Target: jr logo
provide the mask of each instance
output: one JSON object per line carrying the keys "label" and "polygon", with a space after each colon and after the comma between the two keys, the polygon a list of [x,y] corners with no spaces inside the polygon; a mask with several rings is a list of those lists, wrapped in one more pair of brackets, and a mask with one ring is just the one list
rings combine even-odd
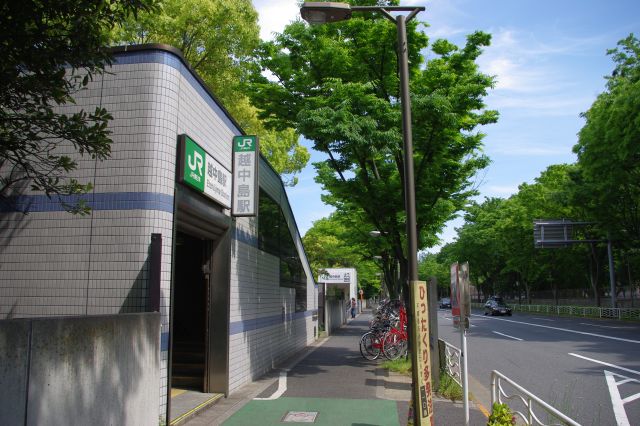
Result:
{"label": "jr logo", "polygon": [[186,135],[181,136],[183,143],[182,148],[184,157],[181,159],[183,176],[182,177],[183,181],[202,193],[205,188],[205,175],[207,164],[207,156],[205,150],[194,141]]}
{"label": "jr logo", "polygon": [[198,170],[198,175],[202,176],[203,174],[202,167],[203,169],[203,163],[204,163],[202,155],[198,152],[197,151],[193,151],[192,155],[188,155],[188,165],[191,170],[194,171]]}

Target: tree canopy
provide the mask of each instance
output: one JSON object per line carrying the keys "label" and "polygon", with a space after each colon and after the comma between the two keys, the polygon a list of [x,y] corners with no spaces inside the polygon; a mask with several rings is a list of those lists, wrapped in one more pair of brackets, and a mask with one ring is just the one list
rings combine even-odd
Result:
{"label": "tree canopy", "polygon": [[579,133],[579,140],[574,149],[578,156],[583,199],[590,214],[615,238],[625,243],[640,240],[640,41],[632,34],[618,43],[618,47],[608,51],[614,62],[615,68],[607,80],[606,92],[600,94],[589,110],[583,114],[586,123]]}
{"label": "tree canopy", "polygon": [[[391,272],[400,264],[401,280],[395,279],[389,293],[395,297],[406,278],[406,239],[403,178],[404,172],[395,26],[380,15],[366,13],[355,15],[348,21],[311,27],[302,22],[291,23],[271,42],[262,43],[259,50],[259,65],[275,77],[268,79],[261,74],[254,74],[251,95],[255,103],[263,106],[260,116],[274,129],[293,127],[314,143],[314,149],[328,154],[328,160],[316,164],[317,180],[329,194],[322,198],[344,215],[357,221],[370,230],[379,230],[385,243],[381,250],[386,275],[397,276]],[[475,193],[470,181],[477,171],[489,163],[481,151],[483,134],[477,130],[479,126],[496,122],[498,113],[485,109],[483,98],[493,83],[493,78],[480,72],[475,61],[491,40],[488,34],[477,32],[468,36],[466,45],[460,48],[444,40],[437,40],[430,45],[430,60],[426,63],[422,53],[430,44],[414,20],[408,24],[408,38],[413,114],[414,155],[419,248],[429,247],[437,241],[435,235]]]}
{"label": "tree canopy", "polygon": [[[640,41],[632,34],[618,43],[618,47],[607,52],[613,58],[614,70],[607,79],[606,89],[583,115],[586,121],[578,136],[578,143],[573,147],[579,159],[574,165],[551,165],[531,184],[521,184],[517,193],[507,199],[489,199],[469,207],[465,216],[465,223],[458,231],[458,239],[443,248],[437,260],[442,263],[468,260],[473,282],[483,295],[497,293],[525,298],[530,303],[533,293],[558,301],[561,291],[576,299],[584,299],[588,294],[598,306],[610,287],[608,270],[606,240],[613,244],[616,293],[637,289],[640,264]],[[582,243],[544,250],[534,248],[532,224],[535,219],[565,219],[583,223],[572,230],[571,238]]]}
{"label": "tree canopy", "polygon": [[[259,36],[258,15],[250,0],[162,0],[160,9],[140,15],[138,19],[130,19],[111,32],[112,43],[164,43],[180,48],[186,59],[245,131],[260,136],[261,152],[279,173],[295,175],[305,166],[309,158],[309,152],[298,143],[299,135],[291,128],[267,129],[257,115],[262,107],[259,103],[251,103],[247,95],[248,89],[247,85],[249,74],[256,72],[253,56],[260,42]],[[290,176],[284,183],[296,184],[296,176]]]}
{"label": "tree canopy", "polygon": [[380,292],[380,284],[383,280],[380,264],[374,257],[375,255],[365,243],[369,236],[364,230],[360,229],[337,212],[328,217],[315,221],[311,229],[306,232],[303,241],[314,275],[318,277],[323,269],[330,268],[355,268],[358,273],[358,284],[364,291],[364,297],[370,297],[377,296]]}
{"label": "tree canopy", "polygon": [[[92,186],[69,177],[69,173],[78,166],[70,152],[77,153],[101,160],[110,156],[110,141],[107,126],[111,116],[105,109],[98,107],[91,111],[82,110],[71,114],[60,113],[57,107],[74,103],[74,95],[87,86],[95,75],[101,74],[110,61],[105,34],[115,26],[127,19],[135,19],[138,13],[154,10],[155,0],[100,0],[89,2],[80,2],[73,0],[50,0],[46,1],[4,1],[0,7],[0,25],[3,29],[0,39],[4,59],[0,62],[0,169],[0,196],[5,203],[11,203],[13,195],[29,187],[32,191],[42,191],[48,196],[71,196],[87,192]],[[87,212],[88,208],[85,204],[62,197],[63,204],[72,212]],[[60,149],[61,145],[73,147]]]}

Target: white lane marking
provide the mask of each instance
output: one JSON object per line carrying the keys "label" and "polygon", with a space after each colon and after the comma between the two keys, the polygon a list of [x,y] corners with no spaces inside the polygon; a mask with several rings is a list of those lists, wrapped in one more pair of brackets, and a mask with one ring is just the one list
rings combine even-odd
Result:
{"label": "white lane marking", "polygon": [[264,398],[254,398],[254,400],[273,400],[277,399],[282,396],[287,389],[287,370],[280,371],[277,390],[270,397]]}
{"label": "white lane marking", "polygon": [[518,338],[505,334],[496,331],[492,331],[493,333],[509,338],[519,341],[523,341],[523,339]]}
{"label": "white lane marking", "polygon": [[[518,324],[530,325],[531,326],[550,329],[560,331],[590,336],[613,340],[621,341],[631,343],[640,343],[638,340],[627,339],[609,336],[594,333],[584,332],[562,328],[542,325],[533,323],[522,322],[518,321],[491,317],[491,319],[496,320],[510,322]],[[483,317],[479,315],[475,314],[471,316]]]}
{"label": "white lane marking", "polygon": [[588,357],[573,353],[568,353],[568,356],[569,355],[589,361],[603,365],[621,370],[635,374],[640,375],[640,371],[638,371],[619,366],[602,361],[594,359]]}
{"label": "white lane marking", "polygon": [[630,327],[618,326],[607,326],[595,324],[587,323],[579,323],[579,324],[588,326],[593,327],[603,328],[608,329],[630,329]]}
{"label": "white lane marking", "polygon": [[[640,381],[619,374],[604,370],[606,380],[610,394],[614,413],[615,415],[618,426],[630,426],[630,425],[624,406],[626,404],[640,398],[640,393],[635,394],[624,398],[621,397],[618,386],[631,382],[640,383]],[[616,381],[616,376],[623,379],[619,381]]]}
{"label": "white lane marking", "polygon": [[537,320],[548,321],[554,322],[555,321],[554,319],[544,318],[533,317],[533,319]]}

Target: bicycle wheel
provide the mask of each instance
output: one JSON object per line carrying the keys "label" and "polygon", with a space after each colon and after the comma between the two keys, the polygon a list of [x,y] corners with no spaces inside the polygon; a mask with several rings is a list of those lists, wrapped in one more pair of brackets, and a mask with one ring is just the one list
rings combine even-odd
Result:
{"label": "bicycle wheel", "polygon": [[360,350],[361,354],[365,359],[370,360],[374,360],[378,358],[381,352],[381,347],[382,345],[379,338],[375,333],[370,331],[366,333],[361,337],[360,344]]}
{"label": "bicycle wheel", "polygon": [[382,351],[385,357],[390,360],[395,360],[399,358],[406,353],[407,347],[407,341],[397,334],[392,332],[385,333],[383,340],[383,344]]}

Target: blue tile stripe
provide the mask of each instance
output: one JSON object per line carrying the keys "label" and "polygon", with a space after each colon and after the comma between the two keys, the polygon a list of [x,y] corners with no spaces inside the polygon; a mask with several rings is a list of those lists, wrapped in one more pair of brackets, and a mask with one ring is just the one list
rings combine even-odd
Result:
{"label": "blue tile stripe", "polygon": [[[273,315],[275,316],[263,317],[254,319],[238,321],[230,323],[229,328],[229,335],[239,334],[248,331],[255,330],[281,324],[285,322],[285,320],[282,315]],[[287,321],[296,320],[312,316],[315,311],[309,310],[308,311],[298,312],[287,315]]]}
{"label": "blue tile stripe", "polygon": [[13,197],[9,197],[0,203],[0,212],[27,212],[31,213],[40,212],[54,212],[65,211],[64,203],[73,205],[81,200],[85,200],[86,204],[95,211],[114,210],[153,210],[173,213],[174,201],[173,196],[165,194],[149,192],[117,192],[115,193],[101,193],[67,196],[54,196],[50,198],[45,195],[24,195]]}
{"label": "blue tile stripe", "polygon": [[[251,320],[239,321],[230,323],[229,331],[229,335],[239,334],[247,331],[259,329],[281,324],[284,322],[281,314],[276,316],[265,317]],[[310,310],[308,311],[300,312],[288,315],[289,320],[296,320],[312,316],[318,312]],[[168,351],[169,347],[169,333],[164,331],[161,335],[161,351]]]}
{"label": "blue tile stripe", "polygon": [[160,343],[161,351],[168,351],[169,347],[169,334],[168,332],[164,332],[162,333],[161,334],[161,339]]}
{"label": "blue tile stripe", "polygon": [[130,52],[114,53],[114,65],[136,64],[147,63],[155,63],[169,66],[179,71],[182,75],[216,114],[220,118],[225,122],[225,124],[237,134],[244,134],[244,132],[230,119],[228,115],[202,84],[198,81],[190,70],[177,56],[170,52],[159,50],[152,51]]}

